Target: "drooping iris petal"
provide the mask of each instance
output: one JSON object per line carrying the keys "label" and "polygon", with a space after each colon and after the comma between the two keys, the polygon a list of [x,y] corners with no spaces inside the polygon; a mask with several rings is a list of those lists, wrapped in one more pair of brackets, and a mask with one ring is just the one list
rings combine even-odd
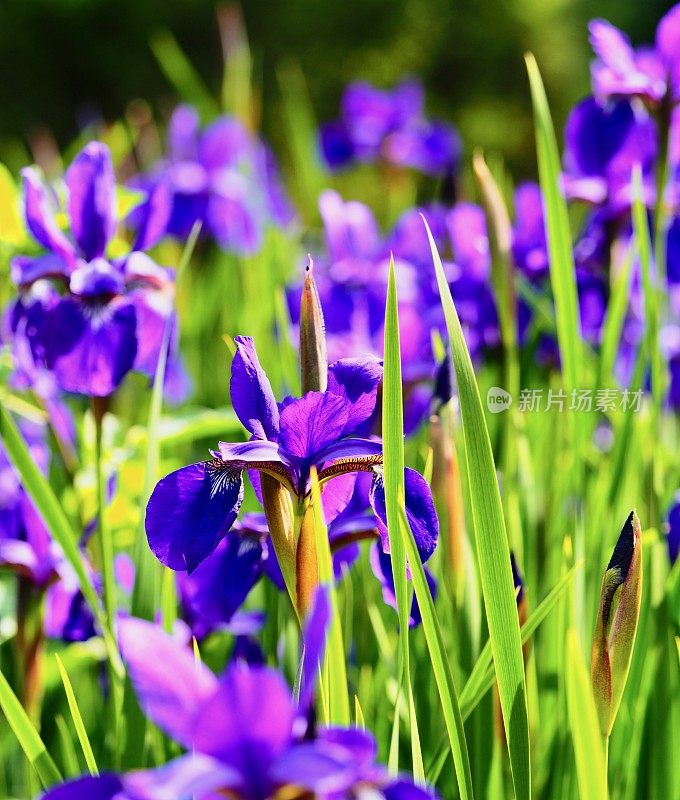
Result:
{"label": "drooping iris petal", "polygon": [[203,705],[213,705],[211,700],[218,688],[218,681],[210,670],[195,658],[191,650],[175,641],[158,626],[148,621],[132,618],[123,618],[118,621],[118,634],[123,658],[141,706],[150,719],[174,739],[186,746],[191,746],[194,740],[195,724]]}
{"label": "drooping iris petal", "polygon": [[299,705],[304,714],[312,704],[320,665],[325,651],[327,633],[330,622],[331,609],[328,588],[320,584],[315,592],[311,608],[305,620],[303,635],[302,661],[300,670],[301,678],[300,686]]}
{"label": "drooping iris petal", "polygon": [[273,760],[286,750],[290,742],[295,710],[289,688],[279,673],[267,667],[249,668],[242,664],[231,664],[220,681],[218,690],[202,708],[196,721],[195,747],[197,751],[217,758],[240,773],[243,783],[236,789],[241,795],[257,799],[268,797],[272,789],[269,773]]}
{"label": "drooping iris petal", "polygon": [[47,249],[61,258],[68,264],[74,266],[76,258],[74,247],[57,225],[47,192],[36,172],[33,168],[27,168],[22,171],[24,198],[24,208],[27,227],[36,240]]}
{"label": "drooping iris petal", "polygon": [[234,340],[237,350],[232,363],[230,386],[231,401],[235,412],[246,429],[258,438],[276,441],[279,431],[279,412],[269,380],[260,364],[252,337],[238,336]]}
{"label": "drooping iris petal", "polygon": [[72,233],[84,257],[88,261],[104,254],[107,244],[114,235],[117,219],[115,200],[115,178],[110,153],[106,146],[98,142],[90,142],[76,157],[67,171],[65,178],[69,191],[69,212]]}
{"label": "drooping iris petal", "polygon": [[423,787],[418,786],[407,779],[397,779],[382,789],[382,794],[386,800],[433,800],[437,795]]}
{"label": "drooping iris petal", "polygon": [[150,548],[163,564],[175,570],[192,572],[205,559],[211,554],[236,519],[243,497],[243,483],[240,470],[221,465],[217,462],[211,461],[190,465],[174,472],[164,478],[156,485],[147,507],[145,525]]}
{"label": "drooping iris petal", "polygon": [[348,411],[348,419],[343,432],[346,435],[351,433],[372,415],[375,407],[378,387],[382,379],[383,370],[381,361],[371,357],[342,359],[331,364],[328,371],[328,391],[345,397],[351,405]]}
{"label": "drooping iris petal", "polygon": [[272,772],[278,783],[301,786],[319,797],[351,795],[350,789],[363,782],[370,783],[380,781],[384,776],[384,769],[375,765],[376,748],[372,735],[356,729],[331,728],[320,730],[314,742],[304,742],[289,749],[274,765]]}
{"label": "drooping iris petal", "polygon": [[328,481],[323,487],[321,496],[324,519],[326,524],[330,524],[346,507],[352,496],[356,479],[356,473],[349,472],[340,475]]}
{"label": "drooping iris petal", "polygon": [[42,800],[127,800],[127,796],[123,792],[123,784],[119,776],[109,773],[104,773],[98,776],[89,776],[80,778],[49,789],[45,794],[41,796]]}
{"label": "drooping iris petal", "polygon": [[326,392],[309,392],[301,398],[293,400],[285,407],[280,416],[280,433],[279,440],[282,447],[287,453],[299,459],[309,459],[340,437],[343,433],[349,417],[349,405],[343,397]]}
{"label": "drooping iris petal", "polygon": [[[439,531],[439,523],[430,488],[425,479],[416,471],[406,467],[404,472],[405,482],[405,504],[407,517],[420,555],[423,562],[427,561],[436,548]],[[376,515],[384,552],[390,553],[385,500],[384,482],[381,475],[375,474],[370,493],[371,505]]]}
{"label": "drooping iris petal", "polygon": [[31,284],[43,278],[68,278],[70,267],[61,256],[51,253],[35,257],[19,255],[11,259],[11,279],[19,287]]}
{"label": "drooping iris petal", "polygon": [[89,304],[64,296],[49,314],[45,339],[45,345],[47,366],[52,369],[64,390],[93,396],[107,396],[113,392],[133,365],[137,349],[135,309],[129,301],[119,298],[105,305],[97,302]]}
{"label": "drooping iris petal", "polygon": [[[384,601],[396,610],[397,604],[391,556],[383,551],[381,543],[377,541],[370,551],[370,562],[374,573],[382,585],[382,592]],[[422,620],[421,614],[417,599],[414,593],[409,616],[409,628],[420,624]],[[437,585],[435,579],[426,567],[425,574],[430,592],[433,598],[436,598]]]}
{"label": "drooping iris petal", "polygon": [[182,603],[194,636],[201,639],[211,631],[230,622],[263,572],[264,564],[267,554],[257,536],[244,534],[231,530],[213,552],[190,576],[180,574],[179,579]]}
{"label": "drooping iris petal", "polygon": [[130,773],[123,778],[123,786],[133,800],[182,800],[186,798],[204,799],[222,797],[222,790],[228,790],[239,785],[240,775],[233,769],[217,760],[201,754],[187,754],[156,769],[143,770]]}

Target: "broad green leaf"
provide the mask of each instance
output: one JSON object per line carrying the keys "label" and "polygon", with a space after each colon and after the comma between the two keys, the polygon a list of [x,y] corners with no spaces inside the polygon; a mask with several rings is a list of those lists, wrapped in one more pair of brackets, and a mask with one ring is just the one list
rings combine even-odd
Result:
{"label": "broad green leaf", "polygon": [[11,417],[4,407],[0,407],[0,438],[4,443],[8,456],[21,477],[23,486],[35,505],[53,538],[61,547],[66,558],[73,568],[83,595],[99,624],[106,646],[108,657],[116,674],[124,675],[124,668],[109,623],[96,592],[83,558],[77,546],[78,538],[72,529],[51,487],[36,465],[24,440]]}
{"label": "broad green leaf", "polygon": [[531,796],[531,779],[527,704],[520,632],[507,536],[494,460],[478,387],[466,343],[440,258],[429,227],[425,221],[441,297],[455,370],[460,403],[472,516],[472,527],[475,533],[481,581],[491,644],[498,681],[500,698],[516,798],[523,800]]}
{"label": "broad green leaf", "polygon": [[55,654],[55,656],[64,687],[73,721],[81,748],[89,771],[91,775],[98,775],[99,773],[94,755],[73,688],[67,672],[58,654]]}
{"label": "broad green leaf", "polygon": [[567,633],[567,649],[566,680],[567,704],[576,761],[576,769],[581,800],[605,800],[607,795],[606,764],[600,730],[588,672],[584,663],[582,650],[576,629],[571,627]]}
{"label": "broad green leaf", "polygon": [[29,761],[37,773],[42,785],[46,788],[61,781],[62,777],[45,745],[2,672],[0,672],[0,706],[11,729]]}

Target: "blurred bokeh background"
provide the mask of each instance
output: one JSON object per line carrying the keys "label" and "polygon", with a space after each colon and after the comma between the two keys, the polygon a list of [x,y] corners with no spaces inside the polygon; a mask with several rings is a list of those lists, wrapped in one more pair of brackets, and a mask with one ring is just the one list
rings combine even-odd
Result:
{"label": "blurred bokeh background", "polygon": [[[501,154],[517,179],[535,174],[529,95],[522,55],[529,49],[537,55],[558,127],[572,104],[589,90],[587,21],[595,16],[605,17],[629,33],[634,44],[652,40],[656,22],[672,3],[659,1],[625,2],[618,0],[367,0],[358,3],[329,0],[245,0],[241,5],[251,49],[261,125],[285,166],[287,155],[280,99],[281,85],[291,64],[300,66],[307,83],[314,113],[319,121],[336,117],[342,88],[350,79],[365,78],[387,87],[406,75],[416,75],[425,82],[429,114],[453,121],[461,131],[468,152],[474,145]],[[0,7],[0,158],[13,169],[30,159],[31,147],[48,131],[63,149],[84,126],[98,120],[112,121],[125,115],[136,98],[143,98],[152,114],[162,121],[177,98],[150,45],[161,34],[171,31],[208,87],[217,95],[222,77],[222,51],[217,18],[218,0],[5,0]]]}

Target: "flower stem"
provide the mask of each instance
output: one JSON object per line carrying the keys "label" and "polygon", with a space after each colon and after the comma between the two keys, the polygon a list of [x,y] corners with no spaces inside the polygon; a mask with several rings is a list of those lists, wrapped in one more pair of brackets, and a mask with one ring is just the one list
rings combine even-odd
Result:
{"label": "flower stem", "polygon": [[[102,440],[102,423],[108,404],[108,398],[92,397],[92,406],[95,422],[95,460],[97,495],[97,531],[98,553],[103,581],[104,607],[108,626],[111,630],[114,624],[117,605],[116,598],[116,587],[114,571],[114,549],[110,531],[106,525],[105,516],[107,501],[107,491],[103,463]],[[109,665],[108,673],[110,689],[109,701],[112,721],[111,732],[111,745],[114,767],[118,768],[120,757],[121,727],[120,727],[123,697],[123,685],[118,675]]]}
{"label": "flower stem", "polygon": [[43,653],[44,634],[42,618],[44,593],[42,588],[36,586],[26,578],[20,575],[17,586],[17,646],[20,662],[20,671],[22,682],[22,703],[28,715],[39,731],[40,711],[43,689],[42,657]]}
{"label": "flower stem", "polygon": [[605,799],[609,797],[608,776],[609,745],[609,736],[605,735],[603,738],[604,767],[604,781],[606,794]]}
{"label": "flower stem", "polygon": [[116,589],[113,564],[114,558],[113,542],[105,520],[105,512],[107,503],[106,480],[103,465],[102,440],[102,422],[106,407],[106,399],[98,398],[93,398],[92,403],[95,422],[95,460],[97,495],[97,523],[101,564],[100,565],[103,579],[104,605],[109,624],[113,624],[116,608]]}

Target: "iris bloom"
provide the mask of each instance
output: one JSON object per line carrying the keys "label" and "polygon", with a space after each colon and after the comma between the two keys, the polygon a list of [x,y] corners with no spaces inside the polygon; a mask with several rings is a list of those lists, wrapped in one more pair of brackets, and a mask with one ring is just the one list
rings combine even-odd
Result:
{"label": "iris bloom", "polygon": [[631,179],[633,168],[639,165],[642,170],[646,198],[654,189],[650,186],[657,149],[657,136],[654,123],[645,111],[634,108],[628,101],[623,100],[603,106],[590,96],[572,108],[565,127],[564,171],[562,184],[567,197],[595,204],[605,204],[615,214],[629,208],[632,196]]}
{"label": "iris bloom", "polygon": [[[348,504],[354,488],[356,472],[368,472],[372,477],[369,499],[376,516],[384,550],[389,553],[382,468],[382,443],[353,434],[372,415],[382,374],[381,362],[371,358],[342,359],[329,365],[327,391],[310,391],[300,398],[289,397],[277,405],[268,379],[260,365],[252,338],[236,337],[236,354],[232,364],[231,397],[234,410],[252,438],[247,443],[220,443],[211,459],[184,467],[163,478],[156,486],[147,507],[146,528],[150,548],[164,565],[176,570],[193,572],[214,550],[236,521],[243,498],[243,472],[249,471],[255,488],[261,495],[278,560],[293,599],[299,535],[310,508],[310,469],[317,469],[326,523],[331,523]],[[438,523],[429,487],[418,473],[407,468],[405,475],[407,512],[421,557],[425,561],[437,547]]]}
{"label": "iris bloom", "polygon": [[15,333],[21,332],[29,343],[35,360],[51,370],[64,390],[94,396],[111,395],[131,368],[153,377],[167,324],[174,329],[174,288],[171,273],[153,262],[143,251],[157,241],[164,232],[169,212],[169,194],[165,184],[158,187],[144,216],[131,252],[113,260],[106,255],[118,225],[114,171],[107,146],[91,141],[76,157],[65,175],[66,212],[70,225],[70,238],[58,224],[60,210],[51,188],[44,185],[33,167],[23,171],[25,217],[29,231],[46,252],[36,256],[16,256],[12,262],[12,278],[22,291],[11,316]]}
{"label": "iris bloom", "polygon": [[203,800],[225,794],[238,800],[264,800],[272,796],[334,798],[354,795],[364,790],[389,800],[425,800],[433,796],[404,778],[395,780],[388,777],[385,768],[375,763],[376,747],[372,735],[355,729],[326,728],[316,730],[308,721],[319,661],[322,656],[330,610],[327,594],[320,589],[305,627],[299,700],[296,704],[281,674],[271,668],[232,662],[221,676],[214,675],[191,652],[152,623],[135,619],[120,620],[119,633],[122,654],[142,708],[152,721],[190,752],[159,768],[120,775],[110,774],[79,779],[48,791],[43,800],[68,800],[92,796],[103,800],[153,800],[160,797]]}
{"label": "iris bloom", "polygon": [[655,46],[634,49],[626,35],[605,20],[597,19],[589,23],[590,39],[597,58],[592,65],[592,76],[595,93],[598,98],[603,100],[613,97],[639,97],[652,104],[657,104],[668,96],[674,101],[680,100],[680,5],[675,5],[658,23]]}
{"label": "iris bloom", "polygon": [[167,228],[168,233],[181,239],[187,238],[196,222],[202,222],[202,231],[211,235],[222,248],[244,254],[256,252],[261,246],[266,224],[287,225],[293,217],[293,211],[281,182],[273,155],[267,146],[253,135],[235,118],[227,116],[220,117],[201,130],[198,114],[192,106],[182,105],[174,111],[169,125],[167,158],[159,163],[150,174],[137,178],[134,184],[148,189],[163,181],[168,182],[172,191],[172,208]]}
{"label": "iris bloom", "polygon": [[404,81],[391,92],[379,90],[367,82],[352,83],[346,88],[342,101],[341,120],[323,126],[321,132],[321,146],[324,157],[331,168],[343,167],[354,161],[373,162],[382,159],[398,166],[413,168],[432,175],[453,172],[460,157],[461,145],[458,135],[454,128],[444,123],[429,120],[424,115],[424,100],[422,87],[415,81]]}

